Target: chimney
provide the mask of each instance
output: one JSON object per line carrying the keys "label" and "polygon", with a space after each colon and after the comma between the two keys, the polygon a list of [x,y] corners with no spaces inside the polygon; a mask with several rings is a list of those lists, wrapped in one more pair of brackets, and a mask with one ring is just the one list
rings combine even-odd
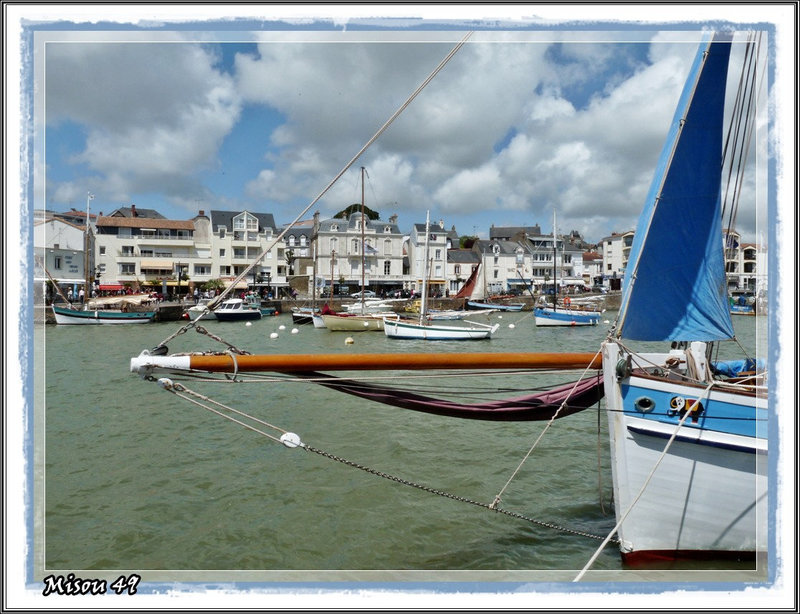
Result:
{"label": "chimney", "polygon": [[137,217],[137,214],[135,204],[131,204],[131,216],[133,217]]}
{"label": "chimney", "polygon": [[204,216],[204,210],[199,210],[199,216]]}

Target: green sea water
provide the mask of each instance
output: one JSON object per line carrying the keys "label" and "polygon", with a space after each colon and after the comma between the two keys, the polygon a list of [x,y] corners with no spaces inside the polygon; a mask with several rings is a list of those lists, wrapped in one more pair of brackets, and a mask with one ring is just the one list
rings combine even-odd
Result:
{"label": "green sea water", "polygon": [[[34,527],[33,579],[55,572],[113,579],[123,573],[139,573],[145,582],[338,583],[541,583],[569,581],[586,563],[614,525],[606,418],[600,406],[553,422],[494,423],[433,416],[375,404],[311,384],[285,381],[226,383],[187,382],[186,386],[292,433],[327,455],[289,448],[182,399],[129,371],[129,359],[177,332],[180,322],[123,326],[35,326],[34,335],[33,505],[29,514]],[[288,314],[251,323],[202,323],[209,331],[236,346],[255,353],[550,351],[597,352],[616,313],[606,313],[600,327],[536,328],[529,312],[489,316],[502,327],[491,341],[423,342],[387,339],[381,332],[340,333],[294,326]],[[425,384],[431,392],[456,389],[468,396],[490,389],[543,386],[577,379],[576,372],[530,377],[486,375],[472,378],[433,379]],[[615,545],[608,545],[585,579],[600,581],[686,581],[682,570],[636,571],[624,569]],[[737,338],[750,355],[764,355],[767,318],[737,317]],[[751,563],[695,563],[709,581],[761,578]],[[170,352],[225,349],[209,337],[190,331],[169,341]],[[485,508],[501,492],[501,507],[525,518],[500,513]],[[739,358],[743,353],[733,345],[723,357]]]}

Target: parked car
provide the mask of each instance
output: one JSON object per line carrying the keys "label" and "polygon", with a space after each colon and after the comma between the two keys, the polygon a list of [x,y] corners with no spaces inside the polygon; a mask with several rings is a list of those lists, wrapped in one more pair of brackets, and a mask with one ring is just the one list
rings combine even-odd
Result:
{"label": "parked car", "polygon": [[596,284],[592,286],[592,292],[596,292],[604,294],[608,292],[608,288],[605,286],[600,284]]}
{"label": "parked car", "polygon": [[[370,290],[364,290],[363,292],[364,298],[375,298],[376,296],[375,292]],[[353,298],[361,298],[362,296],[362,292],[360,291],[349,295]]]}

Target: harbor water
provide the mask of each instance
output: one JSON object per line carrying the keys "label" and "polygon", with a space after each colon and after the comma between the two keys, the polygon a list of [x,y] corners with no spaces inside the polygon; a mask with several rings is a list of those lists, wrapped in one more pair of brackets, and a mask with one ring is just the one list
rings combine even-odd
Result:
{"label": "harbor water", "polygon": [[[297,433],[304,443],[326,454],[288,447],[173,394],[129,371],[129,359],[169,338],[182,322],[119,326],[34,326],[34,498],[31,514],[35,533],[33,571],[35,579],[54,573],[113,578],[125,571],[142,575],[142,582],[268,583],[325,582],[568,582],[585,565],[614,525],[606,418],[601,405],[552,422],[488,422],[434,416],[373,403],[302,381],[184,382],[186,386],[286,431]],[[202,322],[207,331],[251,353],[514,352],[597,352],[616,313],[605,312],[599,327],[535,328],[531,312],[487,316],[502,325],[491,341],[433,342],[393,340],[378,332],[340,333],[294,325],[288,313],[247,323]],[[432,379],[427,385],[430,395],[446,388],[476,396],[485,390],[516,397],[520,385],[529,389],[575,380],[580,372],[505,377],[489,372],[473,378]],[[591,567],[587,580],[685,580],[685,572],[670,570],[633,571],[623,568],[616,544],[609,544]],[[765,355],[766,317],[736,317],[737,338],[750,355]],[[752,578],[753,562],[708,562],[692,564],[709,573],[704,580]],[[167,342],[170,352],[226,349],[209,336],[190,331]],[[498,495],[505,514],[486,508]],[[724,359],[744,356],[734,345]],[[400,376],[392,384],[402,390],[406,381]]]}

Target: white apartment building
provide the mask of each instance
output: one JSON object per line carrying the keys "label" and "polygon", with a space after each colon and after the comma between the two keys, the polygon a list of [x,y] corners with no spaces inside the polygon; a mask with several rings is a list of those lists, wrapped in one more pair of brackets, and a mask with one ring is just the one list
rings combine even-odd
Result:
{"label": "white apartment building", "polygon": [[[448,245],[452,244],[442,221],[429,224],[428,261],[427,265],[429,294],[433,296],[445,296],[449,288],[447,277],[447,261]],[[426,237],[425,233],[426,223],[415,223],[407,242],[407,252],[409,267],[410,268],[406,288],[421,292],[426,269],[425,262]]]}
{"label": "white apartment building", "polygon": [[287,276],[291,262],[287,258],[286,244],[282,241],[270,249],[278,233],[272,214],[257,213],[246,211],[233,211],[211,210],[208,218],[201,214],[194,219],[196,230],[195,242],[198,260],[192,263],[191,280],[201,284],[212,279],[219,279],[229,285],[250,267],[263,252],[267,250],[263,258],[251,268],[245,279],[238,282],[237,288],[242,289],[252,286],[271,289],[276,294],[288,285]]}
{"label": "white apartment building", "polygon": [[[34,222],[34,300],[36,304],[42,303],[46,294],[46,282],[52,277],[64,291],[71,289],[75,295],[86,282],[85,241],[85,227],[55,217],[51,217],[43,221]],[[94,263],[90,258],[89,267],[93,267]]]}
{"label": "white apartment building", "polygon": [[740,233],[732,231],[724,237],[726,275],[728,283],[728,290],[747,290],[759,293],[766,293],[767,287],[767,257],[766,250],[761,246],[755,243],[742,243]]}
{"label": "white apartment building", "polygon": [[508,291],[526,292],[526,288],[535,283],[533,278],[532,255],[530,251],[525,248],[523,242],[498,239],[476,241],[472,249],[478,254],[480,263],[484,271],[483,279],[485,286],[482,291],[487,296],[507,293]]}
{"label": "white apartment building", "polygon": [[612,235],[604,238],[600,241],[599,246],[602,256],[602,272],[604,280],[612,280],[605,284],[616,290],[620,289],[622,280],[627,266],[634,237],[634,231],[630,230],[622,233],[612,233]]}
{"label": "white apartment building", "polygon": [[[100,289],[116,289],[127,284],[136,289],[172,292],[180,288],[191,288],[216,278],[229,284],[244,271],[273,240],[276,232],[271,215],[246,212],[212,211],[208,217],[202,210],[193,220],[169,220],[162,217],[144,217],[132,207],[132,214],[126,215],[126,210],[118,210],[110,215],[98,217],[95,253],[100,280]],[[274,286],[286,285],[286,267],[283,245],[278,245],[253,269],[254,279],[259,286],[270,283]],[[244,289],[252,280],[248,278],[238,284]]]}
{"label": "white apartment building", "polygon": [[[379,294],[401,288],[405,279],[403,263],[404,259],[403,246],[404,237],[397,225],[397,216],[392,216],[389,221],[371,220],[360,213],[352,213],[347,219],[333,218],[318,222],[316,241],[316,262],[317,288],[330,293],[331,284],[345,294],[359,291],[363,282],[365,288]],[[310,245],[313,235],[304,230],[297,229],[298,240],[305,236]],[[310,265],[306,262],[304,274],[314,275],[310,271]],[[286,234],[289,239],[294,227]]]}

